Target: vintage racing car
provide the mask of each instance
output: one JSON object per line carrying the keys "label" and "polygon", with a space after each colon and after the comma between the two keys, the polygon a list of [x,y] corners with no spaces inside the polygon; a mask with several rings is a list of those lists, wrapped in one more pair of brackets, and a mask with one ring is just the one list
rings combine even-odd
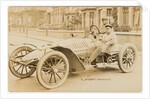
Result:
{"label": "vintage racing car", "polygon": [[[58,87],[62,85],[65,81],[66,80],[69,73],[79,73],[86,69],[86,65],[95,66],[99,63],[103,63],[107,64],[116,63],[118,64],[121,71],[125,73],[133,71],[137,58],[137,50],[134,44],[128,43],[123,45],[117,44],[114,45],[110,48],[104,52],[99,53],[95,59],[91,62],[89,62],[89,58],[91,54],[95,51],[97,47],[94,40],[90,38],[87,38],[87,35],[85,36],[81,38],[72,38],[49,44],[40,47],[40,48],[35,46],[31,44],[24,44],[14,50],[11,54],[9,58],[9,67],[11,72],[17,77],[21,78],[25,78],[30,76],[36,71],[37,78],[40,84],[44,87],[48,89],[50,89]],[[90,26],[90,32],[88,35],[90,35],[95,32],[100,32],[100,31],[95,25],[91,25],[93,26]]]}

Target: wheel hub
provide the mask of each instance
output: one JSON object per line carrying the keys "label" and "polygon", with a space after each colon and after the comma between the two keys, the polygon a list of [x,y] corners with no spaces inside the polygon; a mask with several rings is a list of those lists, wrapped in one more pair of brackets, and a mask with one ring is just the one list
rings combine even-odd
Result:
{"label": "wheel hub", "polygon": [[53,70],[54,73],[57,73],[58,71],[57,67],[56,69],[55,67]]}
{"label": "wheel hub", "polygon": [[134,57],[130,54],[127,55],[127,60],[132,60],[133,58]]}
{"label": "wheel hub", "polygon": [[130,60],[131,58],[131,56],[129,55],[127,55],[127,60]]}

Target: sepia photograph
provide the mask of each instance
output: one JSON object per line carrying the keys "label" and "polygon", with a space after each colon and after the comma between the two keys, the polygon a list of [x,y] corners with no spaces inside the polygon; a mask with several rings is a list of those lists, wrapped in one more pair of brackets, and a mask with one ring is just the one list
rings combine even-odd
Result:
{"label": "sepia photograph", "polygon": [[100,92],[98,93],[107,92],[124,92],[133,93],[138,92],[139,94],[142,90],[142,10],[141,6],[65,6],[9,6],[8,9],[8,91],[11,92]]}

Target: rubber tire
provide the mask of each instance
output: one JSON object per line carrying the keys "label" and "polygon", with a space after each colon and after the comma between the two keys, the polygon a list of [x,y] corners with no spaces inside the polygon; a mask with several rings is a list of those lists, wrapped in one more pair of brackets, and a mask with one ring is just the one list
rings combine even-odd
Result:
{"label": "rubber tire", "polygon": [[[69,72],[69,63],[67,57],[62,53],[58,51],[53,51],[55,52],[49,52],[44,55],[43,56],[38,63],[36,71],[37,79],[40,84],[45,88],[47,89],[51,89],[56,88],[60,86],[64,83],[68,76]],[[66,73],[64,77],[60,83],[55,86],[50,86],[45,83],[42,79],[41,74],[41,70],[43,62],[45,62],[45,61],[49,56],[53,56],[51,55],[57,55],[63,57],[64,61],[65,59],[66,65],[66,69],[67,67]]]}
{"label": "rubber tire", "polygon": [[29,77],[35,72],[36,68],[32,68],[30,72],[27,74],[25,74],[21,75],[16,72],[13,68],[12,65],[12,61],[10,59],[13,57],[19,52],[25,49],[29,50],[31,53],[33,50],[33,49],[29,47],[25,46],[21,46],[23,47],[20,47],[14,50],[11,54],[9,58],[9,68],[13,75],[14,75],[19,78],[25,78]]}
{"label": "rubber tire", "polygon": [[[128,44],[124,44],[119,53],[118,59],[119,57],[118,62],[120,70],[124,73],[132,72],[135,68],[135,65],[137,61],[137,54],[138,54],[136,46],[130,43],[126,43]],[[132,48],[134,51],[135,55],[135,59],[133,65],[132,63],[132,68],[131,68],[128,70],[124,68],[122,64],[122,59],[124,51],[128,48]]]}

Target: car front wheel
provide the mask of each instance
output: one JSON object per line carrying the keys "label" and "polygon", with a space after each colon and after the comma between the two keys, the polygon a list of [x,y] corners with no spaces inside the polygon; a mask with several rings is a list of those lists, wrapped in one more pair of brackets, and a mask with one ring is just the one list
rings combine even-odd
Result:
{"label": "car front wheel", "polygon": [[55,88],[60,86],[64,83],[67,78],[69,71],[69,63],[67,58],[63,53],[56,51],[52,52],[49,52],[42,57],[38,63],[37,68],[37,73],[36,71],[37,77],[37,78],[40,84],[44,87],[48,89],[50,89]]}

